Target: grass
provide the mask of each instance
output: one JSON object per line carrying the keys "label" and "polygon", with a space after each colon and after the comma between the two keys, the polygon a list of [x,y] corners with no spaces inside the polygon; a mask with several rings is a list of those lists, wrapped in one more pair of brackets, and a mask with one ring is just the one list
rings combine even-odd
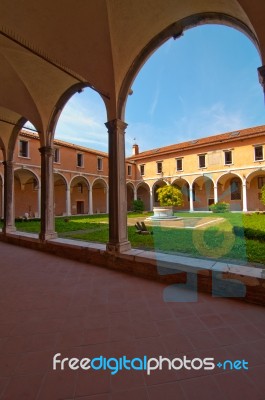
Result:
{"label": "grass", "polygon": [[[208,214],[210,213],[193,213],[192,217],[205,217],[224,218],[219,224],[206,226],[203,230],[167,228],[159,226],[152,226],[153,235],[141,235],[137,234],[134,226],[128,226],[128,237],[132,245],[132,247],[169,253],[190,255],[199,258],[210,258],[231,261],[245,262],[265,264],[265,243],[232,234],[234,226],[249,228],[265,232],[265,214],[255,214],[248,215],[240,213]],[[105,243],[108,241],[108,215],[91,215],[93,216],[61,217],[56,218],[55,223],[55,228],[59,236],[81,240]],[[40,221],[16,222],[17,230],[27,232],[32,232],[36,233],[40,231]],[[129,213],[128,218],[143,217],[143,214]],[[191,217],[190,213],[177,213],[176,215],[182,217]]]}

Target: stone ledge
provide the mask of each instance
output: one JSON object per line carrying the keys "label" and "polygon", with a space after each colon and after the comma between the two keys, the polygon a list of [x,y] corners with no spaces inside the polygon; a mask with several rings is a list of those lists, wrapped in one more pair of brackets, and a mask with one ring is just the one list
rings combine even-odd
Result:
{"label": "stone ledge", "polygon": [[32,249],[48,252],[61,257],[72,259],[104,267],[142,277],[148,279],[154,280],[171,285],[184,284],[189,288],[193,287],[200,291],[209,293],[217,297],[235,297],[242,300],[258,304],[265,305],[265,269],[227,263],[211,260],[197,259],[190,257],[144,251],[137,249],[132,249],[120,254],[107,253],[105,244],[84,242],[67,239],[58,238],[49,240],[45,242],[41,242],[36,234],[31,234],[20,232],[15,232],[8,235],[0,234],[0,240],[17,245],[28,247]]}

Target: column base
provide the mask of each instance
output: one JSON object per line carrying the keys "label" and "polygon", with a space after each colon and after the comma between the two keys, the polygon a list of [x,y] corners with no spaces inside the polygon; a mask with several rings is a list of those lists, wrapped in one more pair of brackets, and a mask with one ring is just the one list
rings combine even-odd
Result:
{"label": "column base", "polygon": [[11,234],[15,232],[16,232],[16,227],[14,226],[10,226],[8,227],[4,227],[2,228],[2,232],[5,234]]}
{"label": "column base", "polygon": [[131,243],[128,241],[120,243],[107,243],[106,247],[106,251],[112,253],[123,253],[123,252],[131,250]]}
{"label": "column base", "polygon": [[40,241],[44,241],[42,242],[49,240],[58,238],[58,236],[57,232],[52,232],[48,233],[40,233],[39,236]]}

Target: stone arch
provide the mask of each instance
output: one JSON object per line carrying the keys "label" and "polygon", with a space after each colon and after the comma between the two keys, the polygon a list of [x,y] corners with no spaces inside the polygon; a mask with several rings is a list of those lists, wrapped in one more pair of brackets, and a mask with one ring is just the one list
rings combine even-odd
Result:
{"label": "stone arch", "polygon": [[14,195],[15,213],[15,217],[24,217],[26,213],[27,216],[31,218],[39,217],[40,213],[40,202],[39,198],[40,178],[35,172],[28,168],[16,168],[14,171]]}
{"label": "stone arch", "polygon": [[172,181],[172,185],[175,186],[180,189],[183,195],[183,205],[180,207],[177,208],[183,211],[189,211],[190,207],[189,202],[189,198],[190,194],[189,187],[190,186],[188,181],[184,178],[180,177],[181,178],[177,178]]}
{"label": "stone arch", "polygon": [[96,178],[91,185],[92,189],[93,207],[93,213],[95,214],[103,213],[107,213],[108,211],[108,186],[106,181],[102,178]]}
{"label": "stone arch", "polygon": [[[259,54],[260,54],[259,42],[256,34],[245,13],[243,14],[241,19],[228,13],[222,12],[202,12],[196,13],[191,10],[189,15],[171,24],[155,35],[143,49],[139,52],[127,73],[122,83],[119,95],[118,110],[119,118],[124,119],[126,104],[131,87],[137,75],[150,56],[163,44],[169,39],[172,38],[176,39],[182,35],[184,31],[204,24],[219,24],[234,28],[245,34],[252,42],[255,46]],[[247,25],[244,19],[250,23]],[[236,7],[240,7],[238,3]]]}
{"label": "stone arch", "polygon": [[106,96],[86,82],[79,82],[77,83],[76,83],[70,87],[63,93],[61,95],[53,109],[48,126],[48,132],[50,132],[47,145],[52,146],[53,144],[54,137],[57,124],[61,114],[65,106],[72,96],[76,94],[77,93],[81,93],[84,89],[89,88],[97,92],[103,101],[106,110],[106,114],[108,114]]}
{"label": "stone arch", "polygon": [[134,198],[135,188],[134,184],[132,182],[128,182],[126,183],[127,193],[127,211],[132,211],[133,209],[133,202]]}
{"label": "stone arch", "polygon": [[168,185],[168,182],[162,179],[158,179],[160,180],[155,181],[152,186],[153,200],[153,206],[159,206],[160,204],[158,200],[157,189],[158,189],[164,186]]}
{"label": "stone arch", "polygon": [[234,172],[229,172],[221,175],[217,180],[217,185],[218,197],[219,201],[225,202],[230,204],[231,211],[242,211],[243,207],[243,194],[242,187],[243,179],[238,173]]}
{"label": "stone arch", "polygon": [[200,176],[195,178],[191,184],[193,191],[193,201],[194,211],[210,211],[209,206],[214,203],[214,182],[212,178],[210,176],[206,175],[202,175]]}
{"label": "stone arch", "polygon": [[137,199],[140,200],[142,200],[144,204],[144,210],[147,211],[151,209],[150,202],[150,186],[145,182],[139,182],[136,188]]}
{"label": "stone arch", "polygon": [[63,174],[56,172],[54,172],[54,208],[55,216],[60,216],[65,215],[68,213],[67,206],[67,194],[68,184],[67,180]]}
{"label": "stone arch", "polygon": [[254,171],[253,171],[246,176],[246,180],[247,200],[247,207],[249,211],[264,211],[265,209],[265,205],[262,203],[261,198],[261,189],[265,184],[265,170],[264,170],[260,168]]}
{"label": "stone arch", "polygon": [[89,188],[90,188],[88,180],[83,176],[81,175],[75,175],[71,180],[69,184],[70,188],[70,211],[72,215],[83,214],[88,214],[89,212]]}

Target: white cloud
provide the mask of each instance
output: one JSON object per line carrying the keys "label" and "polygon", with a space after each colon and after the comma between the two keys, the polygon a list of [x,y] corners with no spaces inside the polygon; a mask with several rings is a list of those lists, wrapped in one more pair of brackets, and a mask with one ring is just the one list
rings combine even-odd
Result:
{"label": "white cloud", "polygon": [[240,110],[226,110],[222,103],[216,103],[206,108],[201,108],[191,115],[185,115],[178,120],[175,120],[175,131],[178,135],[180,142],[194,138],[202,137],[232,131],[246,127],[246,121]]}
{"label": "white cloud", "polygon": [[155,92],[153,100],[150,107],[149,113],[152,118],[156,110],[159,98],[160,92],[159,86],[158,83],[157,83]]}
{"label": "white cloud", "polygon": [[77,95],[73,96],[66,105],[59,119],[56,129],[55,138],[73,143],[98,149],[99,150],[107,151],[108,143],[107,129],[104,124],[106,120],[106,116],[105,107],[100,98],[96,98],[86,91],[85,96]]}

